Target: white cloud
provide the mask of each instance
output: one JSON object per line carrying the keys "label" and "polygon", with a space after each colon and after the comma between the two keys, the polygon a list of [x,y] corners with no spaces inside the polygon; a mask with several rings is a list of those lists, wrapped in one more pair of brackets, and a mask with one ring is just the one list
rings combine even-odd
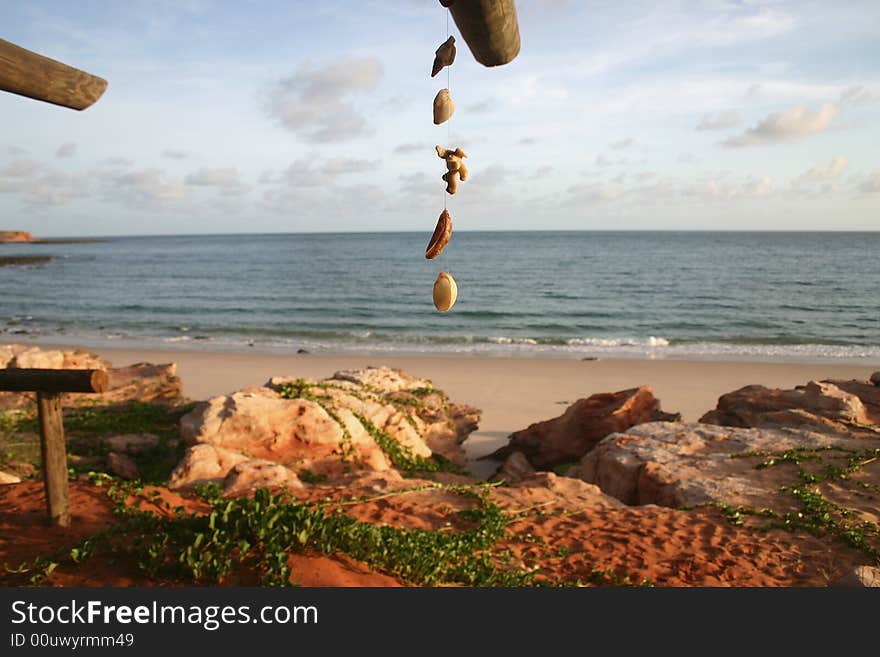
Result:
{"label": "white cloud", "polygon": [[401,143],[392,150],[396,154],[408,154],[424,150],[426,152],[430,152],[431,146],[425,143]]}
{"label": "white cloud", "polygon": [[101,164],[109,166],[115,166],[126,167],[134,165],[134,161],[130,159],[121,157],[110,157],[102,161]]}
{"label": "white cloud", "polygon": [[610,145],[612,149],[620,150],[632,146],[636,141],[632,138],[627,138],[611,143]]}
{"label": "white cloud", "polygon": [[56,157],[61,158],[68,158],[72,157],[76,154],[77,150],[77,144],[73,142],[68,142],[63,144],[57,149],[56,153]]}
{"label": "white cloud", "polygon": [[187,175],[184,180],[187,185],[194,186],[201,186],[218,188],[221,194],[229,196],[241,194],[247,191],[248,187],[241,181],[241,175],[237,168],[202,168]]}
{"label": "white cloud", "polygon": [[833,120],[839,113],[839,109],[835,104],[825,103],[816,112],[802,105],[787,111],[771,114],[741,135],[723,142],[725,146],[732,147],[772,144],[801,138],[811,135],[821,133],[829,128]]}
{"label": "white cloud", "polygon": [[861,85],[857,85],[846,88],[840,95],[840,104],[857,105],[866,104],[874,100],[873,94],[865,87]]}
{"label": "white cloud", "polygon": [[379,166],[379,162],[362,159],[342,158],[333,158],[326,161],[321,168],[321,172],[326,175],[331,177],[346,174],[367,172],[375,169]]}
{"label": "white cloud", "polygon": [[157,169],[143,169],[124,173],[112,172],[98,175],[101,185],[104,199],[110,201],[117,200],[130,205],[134,205],[140,208],[158,209],[171,203],[183,200],[187,195],[186,186],[178,180],[170,179],[164,171]]}
{"label": "white cloud", "polygon": [[796,183],[810,183],[831,181],[839,178],[848,165],[848,159],[843,156],[835,156],[827,163],[819,164],[804,172],[796,179]]}
{"label": "white cloud", "polygon": [[28,159],[19,159],[12,162],[2,169],[0,169],[0,176],[16,178],[30,177],[36,175],[42,167],[38,162]]}
{"label": "white cloud", "polygon": [[868,176],[858,187],[859,191],[865,194],[869,194],[880,193],[880,172],[876,172]]}
{"label": "white cloud", "polygon": [[290,77],[278,82],[269,97],[268,113],[285,127],[293,131],[308,142],[321,143],[345,141],[366,135],[370,132],[366,117],[352,99],[373,90],[379,85],[384,73],[382,64],[377,57],[346,57],[317,68],[305,64]]}
{"label": "white cloud", "polygon": [[186,151],[170,148],[166,148],[162,153],[163,157],[171,159],[179,160],[186,159],[189,155]]}
{"label": "white cloud", "polygon": [[696,130],[703,131],[711,131],[727,129],[739,125],[740,121],[740,117],[738,112],[734,110],[720,112],[713,116],[704,116],[700,122],[696,127]]}

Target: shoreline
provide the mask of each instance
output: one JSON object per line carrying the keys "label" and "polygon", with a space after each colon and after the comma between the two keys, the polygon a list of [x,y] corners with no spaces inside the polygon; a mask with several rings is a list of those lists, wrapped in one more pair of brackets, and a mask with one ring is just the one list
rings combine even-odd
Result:
{"label": "shoreline", "polygon": [[[211,353],[285,356],[310,355],[323,357],[420,358],[503,359],[525,360],[626,361],[643,361],[697,362],[811,365],[842,365],[868,368],[872,371],[880,369],[880,355],[860,355],[856,356],[820,355],[811,352],[789,353],[798,347],[838,347],[842,345],[755,345],[766,348],[780,348],[780,353],[767,352],[763,353],[675,350],[686,343],[674,343],[661,346],[655,350],[639,345],[580,347],[565,348],[561,345],[534,345],[526,343],[478,342],[469,350],[408,348],[406,343],[340,344],[336,346],[314,346],[306,340],[284,344],[221,340],[186,335],[172,338],[98,337],[57,334],[47,335],[15,332],[14,328],[0,331],[0,343],[31,344],[42,348],[71,347],[91,350],[110,349],[124,351],[153,351],[173,353]],[[689,343],[720,347],[726,343]]]}
{"label": "shoreline", "polygon": [[[866,379],[879,367],[866,365],[654,359],[604,359],[586,362],[579,359],[453,356],[437,355],[271,354],[267,353],[171,349],[94,348],[72,343],[40,344],[41,348],[84,349],[109,359],[116,367],[139,362],[166,363],[176,361],[186,396],[197,401],[265,383],[272,376],[293,376],[318,379],[331,376],[338,370],[386,365],[432,381],[435,386],[446,391],[452,401],[476,406],[483,411],[480,426],[465,443],[469,459],[478,458],[505,444],[508,435],[533,423],[560,415],[575,400],[594,394],[650,385],[666,412],[681,412],[684,421],[694,421],[716,406],[718,396],[753,383],[772,388],[789,388],[819,379]],[[479,462],[472,470],[489,472],[496,466],[491,462]]]}

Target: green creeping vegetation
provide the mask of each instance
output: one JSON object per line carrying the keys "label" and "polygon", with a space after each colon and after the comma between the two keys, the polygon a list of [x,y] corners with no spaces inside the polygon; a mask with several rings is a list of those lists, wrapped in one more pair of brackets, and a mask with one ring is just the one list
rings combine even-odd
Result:
{"label": "green creeping vegetation", "polygon": [[[40,585],[62,563],[81,563],[92,557],[133,560],[142,573],[158,583],[211,585],[232,582],[243,573],[254,573],[266,587],[296,585],[287,559],[293,553],[342,553],[414,585],[519,586],[654,586],[650,580],[594,566],[585,577],[567,581],[542,579],[538,565],[527,566],[515,558],[512,549],[498,549],[498,541],[511,538],[507,525],[522,514],[507,514],[489,499],[490,485],[428,484],[386,494],[319,503],[301,503],[285,494],[272,495],[266,488],[257,490],[253,498],[223,499],[219,484],[196,487],[196,494],[211,505],[209,512],[186,514],[183,507],[172,508],[165,502],[168,514],[161,516],[127,504],[128,496],[145,494],[142,483],[122,482],[102,473],[92,476],[93,484],[107,487],[118,521],[113,526],[72,546],[6,571],[27,576],[31,585]],[[478,506],[458,511],[456,517],[457,530],[450,522],[436,531],[378,526],[356,520],[341,511],[344,506],[429,489],[443,489],[475,501]],[[561,559],[569,557],[569,550],[561,548],[551,554],[545,545],[545,557]],[[161,505],[156,490],[149,497]]]}
{"label": "green creeping vegetation", "polygon": [[306,468],[301,470],[297,474],[298,478],[305,483],[312,484],[322,483],[327,481],[327,475],[323,473],[316,473],[310,469]]}
{"label": "green creeping vegetation", "polygon": [[436,454],[429,458],[417,456],[408,447],[378,428],[364,416],[355,414],[357,418],[397,469],[406,472],[429,472],[446,471],[462,473],[463,469],[441,456]]}
{"label": "green creeping vegetation", "polygon": [[[861,550],[873,558],[880,558],[880,552],[872,540],[880,535],[880,527],[875,523],[868,521],[855,521],[855,512],[825,498],[819,484],[831,481],[846,481],[866,465],[880,459],[880,448],[871,448],[863,450],[850,450],[838,447],[825,447],[816,449],[800,448],[777,453],[765,451],[737,454],[735,458],[754,456],[767,458],[754,467],[761,469],[772,467],[787,463],[797,465],[800,484],[792,486],[783,486],[779,491],[791,495],[800,503],[800,511],[780,513],[767,509],[758,510],[747,507],[715,504],[732,524],[743,525],[745,515],[770,517],[771,521],[757,528],[763,530],[779,528],[791,531],[804,530],[817,535],[827,534],[844,543]],[[847,459],[844,466],[828,462],[823,457],[833,452],[837,452]],[[875,484],[856,482],[862,490],[880,491]],[[809,470],[802,466],[802,462],[815,462],[819,469]]]}
{"label": "green creeping vegetation", "polygon": [[[446,471],[462,473],[462,469],[440,455],[434,455],[430,458],[418,457],[405,445],[377,427],[363,415],[354,413],[355,416],[398,470],[409,473]],[[340,425],[344,438],[342,446],[343,459],[355,455],[351,434],[331,403],[329,398],[316,395],[313,388],[334,388],[323,383],[317,386],[301,379],[294,380],[279,387],[279,394],[286,399],[300,398],[316,402]],[[349,389],[339,388],[350,394],[354,394]],[[410,423],[416,427],[410,417]]]}
{"label": "green creeping vegetation", "polygon": [[[133,485],[112,485],[108,491],[121,522],[65,551],[23,566],[13,572],[32,572],[36,584],[63,561],[80,562],[99,553],[112,558],[133,557],[141,571],[155,581],[174,583],[216,584],[224,582],[233,572],[255,572],[266,586],[290,586],[292,575],[287,558],[294,552],[342,553],[412,584],[459,584],[471,586],[514,586],[535,585],[537,570],[503,568],[492,555],[492,546],[503,537],[510,518],[488,498],[488,488],[478,492],[464,486],[449,486],[450,491],[474,498],[480,506],[460,513],[460,520],[471,527],[460,532],[394,528],[361,522],[335,509],[301,503],[284,494],[274,495],[260,488],[252,498],[222,499],[217,487],[203,487],[199,493],[212,505],[208,514],[186,514],[179,508],[166,517],[125,505],[128,495],[143,489]],[[108,480],[97,477],[96,483]]]}
{"label": "green creeping vegetation", "polygon": [[[64,425],[68,448],[74,474],[90,469],[93,465],[81,467],[77,464],[77,457],[104,457],[109,450],[100,439],[108,435],[150,433],[159,436],[158,446],[131,457],[137,462],[143,481],[158,483],[167,480],[168,476],[183,454],[184,446],[177,440],[179,418],[192,409],[193,404],[171,405],[161,402],[130,402],[110,405],[81,405],[64,409]],[[25,462],[38,470],[40,463],[40,455],[36,406],[0,413],[0,465]]]}

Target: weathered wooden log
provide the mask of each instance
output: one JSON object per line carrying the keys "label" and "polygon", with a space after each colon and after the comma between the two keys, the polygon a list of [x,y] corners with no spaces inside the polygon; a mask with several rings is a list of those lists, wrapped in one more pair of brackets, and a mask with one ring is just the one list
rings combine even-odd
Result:
{"label": "weathered wooden log", "polygon": [[[458,28],[476,60],[486,66],[498,66],[511,62],[520,51],[520,37],[514,0],[456,0],[449,5],[449,9]],[[441,4],[447,4],[441,0]]]}
{"label": "weathered wooden log", "polygon": [[37,397],[39,417],[42,463],[47,510],[50,523],[56,526],[67,527],[70,523],[70,505],[65,438],[60,394],[38,392]]}
{"label": "weathered wooden log", "polygon": [[97,101],[103,94],[108,84],[105,80],[0,39],[0,90],[9,92],[46,102],[78,110],[86,109]]}
{"label": "weathered wooden log", "polygon": [[0,391],[24,392],[31,391],[50,393],[72,392],[87,393],[96,393],[105,392],[109,385],[109,377],[105,370],[48,369],[24,368],[19,368],[0,369]]}

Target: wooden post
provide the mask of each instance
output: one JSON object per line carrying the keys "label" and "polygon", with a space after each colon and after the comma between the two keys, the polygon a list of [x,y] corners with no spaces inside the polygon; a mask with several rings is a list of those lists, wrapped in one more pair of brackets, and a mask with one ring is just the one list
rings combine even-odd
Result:
{"label": "wooden post", "polygon": [[103,94],[107,86],[107,81],[0,39],[0,90],[9,92],[46,102],[78,110],[86,109],[97,101]]}
{"label": "wooden post", "polygon": [[109,377],[105,370],[9,369],[0,369],[0,391],[37,391],[43,476],[48,516],[53,525],[67,527],[70,523],[70,506],[66,450],[61,400],[61,392],[105,392],[109,385]]}
{"label": "wooden post", "polygon": [[[520,36],[517,16],[514,0],[456,0],[449,5],[449,10],[461,34],[476,60],[485,66],[498,66],[511,62],[520,51]],[[441,0],[441,4],[448,6],[445,1]]]}
{"label": "wooden post", "polygon": [[50,521],[53,525],[67,527],[70,523],[70,508],[66,450],[61,402],[61,394],[55,393],[37,392],[37,398],[39,417],[42,461],[47,510]]}

